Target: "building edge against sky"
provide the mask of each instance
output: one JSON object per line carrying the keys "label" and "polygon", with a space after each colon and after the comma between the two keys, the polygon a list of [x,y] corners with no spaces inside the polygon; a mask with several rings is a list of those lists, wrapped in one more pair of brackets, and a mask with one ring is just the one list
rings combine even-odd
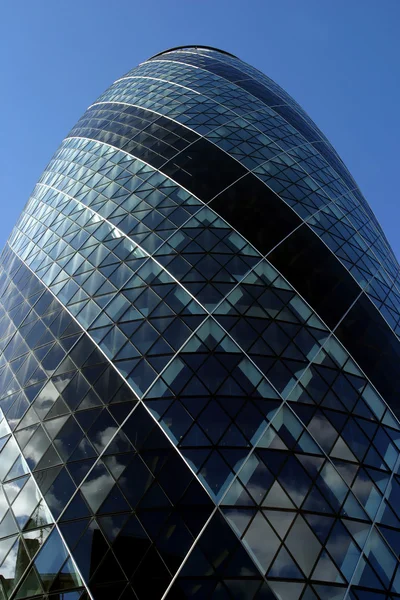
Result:
{"label": "building edge against sky", "polygon": [[378,222],[341,159],[305,112],[275,82],[229,53],[206,47],[179,47],[156,55],[116,81],[84,114],[55,153],[36,186],[2,253],[0,269],[0,481],[0,599],[38,598],[53,600],[153,599],[364,600],[400,597],[399,421],[399,266]]}

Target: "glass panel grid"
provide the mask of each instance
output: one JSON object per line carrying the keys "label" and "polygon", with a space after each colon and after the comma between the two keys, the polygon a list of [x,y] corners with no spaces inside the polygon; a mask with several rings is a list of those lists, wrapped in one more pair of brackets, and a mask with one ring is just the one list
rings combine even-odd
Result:
{"label": "glass panel grid", "polygon": [[338,155],[304,111],[270,79],[229,54],[208,48],[181,48],[155,56],[115,82],[86,112],[57,151],[34,190],[0,259],[0,590],[3,599],[83,600],[169,598],[336,600],[400,597],[399,434],[398,374],[400,318],[399,266],[374,216]]}

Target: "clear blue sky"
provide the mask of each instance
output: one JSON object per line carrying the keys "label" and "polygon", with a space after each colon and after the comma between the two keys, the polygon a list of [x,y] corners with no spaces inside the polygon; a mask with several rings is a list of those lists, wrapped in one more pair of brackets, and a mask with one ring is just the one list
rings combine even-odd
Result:
{"label": "clear blue sky", "polygon": [[299,102],[327,136],[348,166],[382,225],[396,253],[400,257],[399,219],[400,213],[398,175],[400,170],[398,140],[400,132],[400,0],[222,0],[120,0],[116,2],[101,0],[2,0],[0,50],[2,90],[0,97],[1,113],[0,173],[1,195],[0,243],[2,247],[39,176],[61,141],[84,111],[109,84],[138,63],[166,48],[193,43],[216,46],[231,52],[260,69],[282,86]]}

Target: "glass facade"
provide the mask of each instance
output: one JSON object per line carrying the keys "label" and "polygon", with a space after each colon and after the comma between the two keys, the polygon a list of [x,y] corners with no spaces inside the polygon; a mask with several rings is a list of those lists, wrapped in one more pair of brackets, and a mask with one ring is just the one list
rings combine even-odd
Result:
{"label": "glass facade", "polygon": [[400,269],[381,228],[346,167],[322,133],[291,97],[265,75],[228,53],[206,47],[181,47],[156,55],[115,82],[84,114],[58,149],[37,184],[0,258],[0,600],[44,599],[49,600],[382,600],[400,598]]}

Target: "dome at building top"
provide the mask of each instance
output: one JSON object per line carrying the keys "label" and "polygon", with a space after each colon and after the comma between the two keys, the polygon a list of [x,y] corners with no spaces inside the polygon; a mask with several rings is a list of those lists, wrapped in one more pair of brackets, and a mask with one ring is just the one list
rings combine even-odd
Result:
{"label": "dome at building top", "polygon": [[215,47],[204,45],[186,45],[180,46],[173,47],[158,53],[147,59],[150,60],[168,53],[178,50],[198,50],[196,49],[203,50],[208,50],[216,52],[229,56],[233,58],[238,58],[231,53],[221,49]]}

